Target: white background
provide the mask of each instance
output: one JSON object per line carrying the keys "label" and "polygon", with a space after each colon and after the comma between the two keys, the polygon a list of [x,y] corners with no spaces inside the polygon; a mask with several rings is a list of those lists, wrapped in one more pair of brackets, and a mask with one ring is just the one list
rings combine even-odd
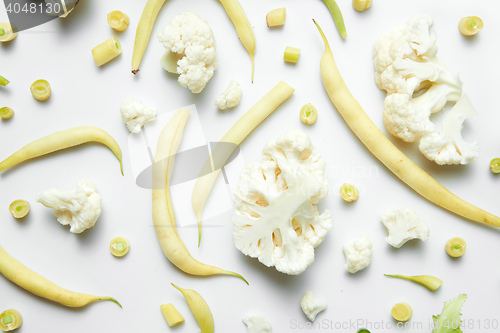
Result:
{"label": "white background", "polygon": [[[58,284],[72,290],[115,297],[124,305],[122,309],[110,302],[99,302],[80,309],[70,309],[35,296],[0,277],[0,310],[16,308],[24,315],[24,325],[18,332],[156,332],[169,331],[158,306],[172,301],[187,320],[173,332],[196,332],[197,325],[182,296],[169,283],[198,291],[211,307],[217,332],[247,332],[241,320],[246,313],[266,314],[275,332],[311,331],[304,328],[307,321],[298,304],[307,289],[328,301],[328,309],[316,318],[323,325],[314,331],[331,331],[332,327],[358,320],[395,325],[389,311],[396,302],[407,301],[415,310],[411,323],[423,323],[424,329],[375,329],[371,332],[431,332],[427,326],[433,314],[441,313],[443,302],[465,292],[469,297],[463,309],[464,318],[474,322],[465,332],[494,332],[483,328],[487,321],[499,320],[500,268],[498,261],[499,230],[466,221],[429,203],[400,182],[375,159],[352,134],[327,97],[320,78],[319,61],[325,47],[311,19],[315,18],[327,35],[340,70],[352,92],[375,123],[387,133],[382,121],[383,93],[374,84],[372,46],[378,36],[406,22],[414,14],[430,14],[435,20],[440,58],[465,81],[464,88],[480,115],[466,121],[464,138],[481,143],[481,157],[469,166],[437,166],[418,153],[417,144],[406,144],[390,137],[409,157],[457,195],[489,211],[500,215],[497,195],[500,179],[489,171],[489,160],[500,155],[498,122],[499,24],[497,1],[375,0],[371,9],[363,13],[354,12],[349,0],[339,0],[349,36],[342,41],[325,4],[321,0],[240,1],[254,27],[257,41],[255,81],[250,83],[250,60],[224,10],[217,1],[168,0],[158,18],[138,76],[129,73],[136,26],[146,1],[82,0],[69,18],[56,20],[21,33],[13,42],[0,45],[0,74],[12,82],[6,87],[0,87],[0,106],[8,105],[17,112],[11,120],[0,122],[0,158],[4,158],[31,141],[56,131],[80,125],[94,125],[107,131],[117,140],[123,151],[125,176],[120,175],[117,159],[102,145],[90,144],[35,160],[0,174],[0,246],[30,268]],[[188,276],[169,263],[160,250],[151,220],[151,191],[136,187],[127,148],[129,133],[119,116],[119,104],[131,93],[163,113],[195,103],[208,141],[218,141],[234,122],[281,79],[296,89],[295,93],[248,137],[241,147],[245,162],[259,161],[263,144],[290,129],[299,128],[308,133],[327,163],[330,195],[319,207],[333,212],[334,228],[316,250],[316,260],[301,276],[287,276],[242,255],[233,245],[230,212],[204,223],[224,226],[204,229],[201,248],[197,248],[196,228],[180,228],[179,233],[195,259],[241,273],[250,283],[249,287],[236,278],[222,276],[203,278]],[[217,40],[219,67],[202,94],[195,95],[179,85],[174,77],[164,72],[158,64],[164,48],[156,41],[156,34],[180,11],[193,10],[210,24]],[[95,227],[77,236],[57,222],[51,210],[34,201],[37,193],[52,186],[71,191],[79,178],[93,179],[103,199],[103,212]],[[395,251],[384,240],[386,231],[378,218],[383,211],[399,207],[412,207],[429,226],[432,234],[426,243],[412,242]],[[344,270],[342,244],[365,233],[373,240],[373,264],[354,276]],[[90,49],[113,35],[122,43],[123,55],[100,69],[93,62]],[[235,75],[243,88],[242,102],[235,110],[220,113],[213,104],[214,100]],[[383,273],[432,274],[445,281],[436,293],[407,281],[385,278]],[[482,17],[485,27],[476,38],[464,38],[456,29],[460,17],[474,15]],[[54,95],[44,104],[32,99],[29,89],[30,83],[42,77],[50,82]],[[129,30],[116,34],[106,23],[106,13],[118,9],[131,16]],[[469,251],[459,260],[451,260],[444,251],[445,242],[456,235],[466,239]],[[288,9],[285,28],[270,30],[264,23],[267,11],[284,5]],[[120,260],[108,253],[109,241],[120,234],[129,238],[132,251]],[[354,182],[362,191],[360,200],[352,204],[343,203],[337,192],[343,182]],[[31,202],[31,212],[24,220],[14,220],[6,207],[18,197]],[[319,111],[318,123],[308,128],[299,121],[300,106],[311,101]],[[286,45],[302,48],[298,65],[284,64],[282,57]],[[190,194],[175,198],[175,210],[191,211]],[[335,332],[356,332],[348,327]],[[213,196],[206,205],[215,205]],[[0,8],[3,22],[7,18]]]}

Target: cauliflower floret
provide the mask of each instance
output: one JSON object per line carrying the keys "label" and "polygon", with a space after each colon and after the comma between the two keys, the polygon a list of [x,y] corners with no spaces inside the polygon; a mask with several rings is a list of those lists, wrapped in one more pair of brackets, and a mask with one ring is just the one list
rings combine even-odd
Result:
{"label": "cauliflower floret", "polygon": [[356,240],[350,241],[343,245],[343,249],[346,260],[344,268],[350,273],[355,273],[365,268],[370,264],[372,256],[372,244],[368,236],[364,235]]}
{"label": "cauliflower floret", "polygon": [[141,102],[135,100],[133,96],[128,96],[123,102],[120,107],[120,111],[123,122],[126,123],[128,130],[132,133],[139,133],[146,122],[155,120],[157,112],[156,110],[145,105]]}
{"label": "cauliflower floret", "polygon": [[[431,114],[442,110],[448,101],[457,101],[462,94],[462,83],[459,77],[453,74],[437,57],[436,32],[430,29],[433,22],[429,16],[417,15],[404,25],[378,39],[374,46],[375,80],[378,87],[388,92],[384,105],[384,121],[390,133],[408,142],[413,142],[426,135],[430,134],[436,129],[429,119]],[[420,92],[418,96],[413,94]]]}
{"label": "cauliflower floret", "polygon": [[419,219],[417,215],[413,210],[400,208],[401,209],[389,210],[384,212],[381,218],[382,222],[387,229],[389,233],[385,240],[392,246],[398,249],[408,241],[414,239],[419,239],[423,241],[427,240],[429,236],[429,227],[424,222]]}
{"label": "cauliflower floret", "polygon": [[317,315],[321,312],[327,308],[327,303],[326,301],[315,298],[311,291],[307,291],[302,298],[300,305],[302,310],[307,317],[310,321],[314,321]]}
{"label": "cauliflower floret", "polygon": [[247,326],[247,333],[271,333],[271,326],[267,319],[263,316],[259,315],[249,314],[250,315],[246,315],[243,319],[244,324]]}
{"label": "cauliflower floret", "polygon": [[70,232],[75,233],[80,233],[87,229],[91,228],[96,222],[101,213],[101,196],[97,193],[95,184],[89,180],[83,179],[78,181],[78,187],[73,191],[65,192],[52,187],[38,194],[36,200],[45,206],[53,209],[58,221],[63,225],[70,225]]}
{"label": "cauliflower floret", "polygon": [[292,275],[301,274],[314,260],[314,248],[320,244],[332,226],[331,214],[327,209],[320,215],[316,205],[328,195],[328,185],[325,176],[325,162],[312,145],[306,134],[298,130],[292,130],[266,145],[263,150],[263,163],[247,164],[241,174],[235,198],[236,209],[233,214],[235,246],[244,254],[255,258],[268,267],[275,266],[278,271]]}
{"label": "cauliflower floret", "polygon": [[241,99],[242,91],[239,83],[236,78],[233,78],[230,83],[226,90],[216,99],[215,104],[220,110],[224,110],[228,108],[232,108],[236,107],[239,103]]}
{"label": "cauliflower floret", "polygon": [[429,159],[435,161],[438,165],[451,164],[466,164],[478,158],[479,154],[479,146],[477,142],[469,143],[464,141],[461,135],[464,120],[469,116],[477,114],[468,97],[464,94],[451,110],[446,114],[441,131],[440,133],[434,133],[421,139],[419,146],[420,151]]}
{"label": "cauliflower floret", "polygon": [[184,56],[177,63],[178,82],[183,86],[188,88],[194,93],[200,93],[214,74],[217,67],[216,44],[213,33],[208,23],[193,12],[183,12],[173,18],[170,22],[158,35],[159,42],[163,44],[167,51],[173,52]]}
{"label": "cauliflower floret", "polygon": [[[459,77],[451,72],[437,57],[436,33],[430,28],[433,22],[429,16],[416,15],[408,23],[379,38],[375,44],[374,49],[375,80],[378,87],[387,91],[383,113],[385,125],[391,134],[407,142],[414,142],[421,138],[426,141],[420,145],[420,150],[425,156],[439,164],[466,164],[473,160],[477,157],[477,143],[470,146],[461,142],[466,150],[473,150],[462,157],[461,148],[453,149],[453,142],[460,134],[462,123],[454,116],[446,117],[442,133],[437,134],[435,125],[429,119],[432,114],[443,110],[448,102],[456,102],[463,97],[462,82]],[[447,147],[445,151],[456,150],[448,154],[443,153],[440,157],[438,151],[443,151],[443,146]],[[453,133],[454,138],[448,139],[448,134]]]}

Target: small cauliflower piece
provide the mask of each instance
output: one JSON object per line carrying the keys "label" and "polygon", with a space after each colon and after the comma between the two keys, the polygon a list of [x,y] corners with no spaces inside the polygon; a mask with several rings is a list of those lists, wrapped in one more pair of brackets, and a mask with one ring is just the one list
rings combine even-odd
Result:
{"label": "small cauliflower piece", "polygon": [[80,233],[87,229],[91,228],[96,222],[101,213],[101,196],[97,193],[95,184],[89,180],[83,179],[78,181],[78,185],[75,190],[66,192],[52,187],[38,194],[36,200],[45,206],[53,209],[58,221],[63,225],[70,225],[70,232],[75,233]]}
{"label": "small cauliflower piece", "polygon": [[133,96],[128,96],[123,102],[120,107],[120,111],[123,122],[127,125],[128,130],[132,133],[139,133],[146,122],[155,120],[157,112],[156,110],[143,104],[142,102],[135,100]]}
{"label": "small cauliflower piece", "polygon": [[233,108],[237,106],[241,100],[242,90],[240,85],[236,78],[233,78],[230,83],[226,90],[216,99],[215,104],[220,110],[224,110],[229,108]]}
{"label": "small cauliflower piece", "polygon": [[477,114],[474,108],[466,94],[464,94],[454,106],[445,116],[441,132],[432,134],[422,138],[419,144],[419,149],[426,157],[440,165],[460,164],[464,165],[479,158],[479,146],[477,142],[469,143],[464,141],[461,135],[464,120],[468,117]]}
{"label": "small cauliflower piece", "polygon": [[159,42],[163,44],[167,51],[182,55],[181,59],[177,61],[177,74],[179,74],[178,81],[181,85],[188,88],[194,93],[200,93],[214,74],[217,67],[216,44],[213,33],[208,23],[193,12],[182,12],[174,17],[170,22],[158,35]]}
{"label": "small cauliflower piece", "polygon": [[314,260],[314,248],[320,244],[332,226],[331,214],[327,209],[320,215],[316,205],[327,197],[328,185],[325,175],[325,162],[306,134],[299,130],[292,130],[279,137],[276,141],[269,141],[263,150],[263,163],[251,163],[246,165],[241,175],[235,195],[235,210],[232,217],[234,225],[233,231],[235,246],[244,254],[255,258],[268,267],[275,266],[278,271],[292,275],[300,275]]}
{"label": "small cauliflower piece", "polygon": [[365,268],[370,264],[372,257],[372,243],[369,238],[365,235],[355,240],[348,242],[344,244],[343,249],[346,260],[344,267],[349,273],[355,273]]}
{"label": "small cauliflower piece", "polygon": [[385,240],[392,246],[398,249],[408,241],[414,239],[419,239],[423,241],[427,240],[429,236],[429,227],[422,221],[418,217],[414,211],[410,209],[399,208],[399,209],[385,211],[381,218],[382,222],[387,229],[389,233]]}
{"label": "small cauliflower piece", "polygon": [[243,319],[244,324],[247,326],[247,333],[271,333],[271,326],[269,322],[265,317],[260,315],[248,314]]}
{"label": "small cauliflower piece", "polygon": [[307,291],[302,298],[300,305],[302,310],[309,320],[313,322],[318,314],[327,308],[327,303],[326,301],[315,298],[311,291]]}

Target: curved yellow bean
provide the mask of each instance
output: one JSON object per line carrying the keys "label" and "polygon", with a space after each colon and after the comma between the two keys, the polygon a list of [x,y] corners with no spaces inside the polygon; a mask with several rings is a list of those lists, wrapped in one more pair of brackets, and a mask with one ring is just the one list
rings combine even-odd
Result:
{"label": "curved yellow bean", "polygon": [[195,183],[192,195],[192,206],[197,217],[199,236],[198,245],[200,245],[201,239],[201,220],[202,214],[205,204],[219,174],[221,169],[214,170],[213,156],[217,156],[217,165],[224,165],[234,150],[228,150],[226,143],[233,143],[235,148],[240,145],[245,138],[280,105],[290,97],[295,89],[281,81],[267,93],[250,109],[242,116],[220,140],[222,145],[217,144],[208,160],[202,170],[207,170],[211,169],[213,172],[199,177]]}
{"label": "curved yellow bean", "polygon": [[214,333],[214,321],[213,316],[208,305],[205,301],[200,294],[193,290],[187,289],[183,289],[178,287],[172,283],[172,286],[181,292],[185,298],[199,326],[202,333]]}
{"label": "curved yellow bean", "polygon": [[235,27],[237,33],[241,42],[249,54],[251,59],[252,65],[252,72],[251,79],[253,84],[255,63],[254,65],[254,57],[256,45],[256,41],[254,32],[252,27],[241,5],[238,0],[219,0],[232,22]]}
{"label": "curved yellow bean", "polygon": [[456,214],[471,220],[495,226],[500,228],[500,218],[485,211],[469,203],[452,193],[412,161],[403,153],[379,130],[349,91],[337,67],[327,40],[318,24],[314,22],[321,34],[325,45],[325,49],[320,62],[321,77],[325,88],[330,99],[347,124],[364,145],[369,149],[371,153],[402,181],[426,199],[435,204]]}
{"label": "curved yellow bean", "polygon": [[115,298],[104,296],[97,296],[75,292],[63,288],[55,284],[38,274],[28,268],[10,255],[0,246],[0,273],[8,279],[22,288],[36,295],[50,300],[69,307],[79,307],[84,306],[94,301],[103,300],[113,301],[121,307],[120,303]]}
{"label": "curved yellow bean", "polygon": [[120,162],[120,168],[123,176],[122,155],[121,150],[116,141],[105,131],[96,127],[86,126],[81,126],[57,132],[34,141],[28,144],[1,162],[0,163],[0,172],[25,161],[57,151],[89,142],[97,142],[105,145],[113,152]]}
{"label": "curved yellow bean", "polygon": [[194,275],[203,276],[219,274],[236,276],[248,283],[241,275],[213,266],[201,263],[192,257],[179,236],[176,227],[175,215],[170,195],[169,182],[173,171],[175,155],[182,139],[183,131],[189,115],[189,110],[179,109],[160,134],[154,159],[154,166],[161,166],[161,170],[153,169],[153,182],[156,183],[160,181],[165,183],[165,188],[157,188],[157,185],[152,191],[152,203],[153,221],[160,245],[164,254],[173,264],[186,273]]}
{"label": "curved yellow bean", "polygon": [[150,38],[151,33],[158,15],[166,0],[148,0],[143,11],[137,27],[135,39],[134,46],[132,61],[132,73],[135,74],[139,71],[139,67],[141,63],[144,53]]}

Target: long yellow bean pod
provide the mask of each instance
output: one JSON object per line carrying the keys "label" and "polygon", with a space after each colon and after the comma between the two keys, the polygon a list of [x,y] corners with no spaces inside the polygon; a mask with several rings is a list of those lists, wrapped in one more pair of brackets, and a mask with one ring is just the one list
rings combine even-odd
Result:
{"label": "long yellow bean pod", "polygon": [[12,282],[24,289],[36,295],[58,303],[70,307],[82,307],[94,301],[103,300],[108,300],[116,303],[121,307],[120,303],[115,298],[104,296],[96,296],[88,294],[80,293],[68,290],[61,287],[48,280],[25,266],[6,252],[1,246],[0,249],[0,273]]}
{"label": "long yellow bean pod", "polygon": [[322,81],[330,99],[347,124],[354,133],[369,150],[377,158],[402,181],[426,199],[433,203],[458,215],[474,221],[500,227],[500,218],[485,211],[471,204],[452,193],[407,157],[379,130],[349,91],[337,67],[327,39],[318,24],[314,21],[323,39],[325,47],[320,63]]}
{"label": "long yellow bean pod", "polygon": [[[192,206],[197,217],[199,235],[198,246],[201,241],[201,227],[202,213],[207,200],[210,193],[221,170],[220,168],[214,169],[213,156],[217,157],[217,165],[222,166],[226,163],[236,147],[240,145],[246,137],[280,105],[290,97],[295,90],[284,82],[280,81],[267,93],[250,109],[242,116],[220,140],[223,145],[217,144],[212,153],[203,170],[210,170],[211,167],[212,172],[208,174],[199,176],[194,186],[192,197]],[[234,150],[229,150],[226,143],[230,143],[234,144]]]}
{"label": "long yellow bean pod", "polygon": [[251,59],[252,66],[252,70],[251,79],[253,84],[255,64],[254,63],[254,57],[256,45],[256,41],[254,32],[252,27],[239,1],[237,0],[219,0],[232,22],[235,27],[238,36],[241,42],[249,54]]}
{"label": "long yellow bean pod", "polygon": [[115,140],[105,131],[96,127],[88,126],[81,126],[57,132],[34,141],[23,147],[0,163],[0,172],[25,161],[51,153],[57,151],[89,142],[95,142],[103,144],[109,148],[119,160],[122,175],[123,175],[122,156],[121,149]]}
{"label": "long yellow bean pod", "polygon": [[156,21],[158,15],[166,0],[148,0],[145,6],[138,24],[136,32],[132,61],[132,73],[135,74],[139,71],[139,67],[148,44],[152,30]]}
{"label": "long yellow bean pod", "polygon": [[186,273],[194,275],[203,276],[220,274],[236,276],[248,283],[241,275],[213,266],[201,263],[193,258],[177,233],[175,215],[170,195],[169,184],[172,174],[174,166],[175,155],[181,142],[185,125],[189,116],[189,110],[183,109],[179,109],[160,134],[154,159],[153,181],[155,184],[160,181],[165,183],[164,189],[159,186],[154,186],[152,193],[152,202],[153,222],[160,245],[164,254],[173,264]]}

